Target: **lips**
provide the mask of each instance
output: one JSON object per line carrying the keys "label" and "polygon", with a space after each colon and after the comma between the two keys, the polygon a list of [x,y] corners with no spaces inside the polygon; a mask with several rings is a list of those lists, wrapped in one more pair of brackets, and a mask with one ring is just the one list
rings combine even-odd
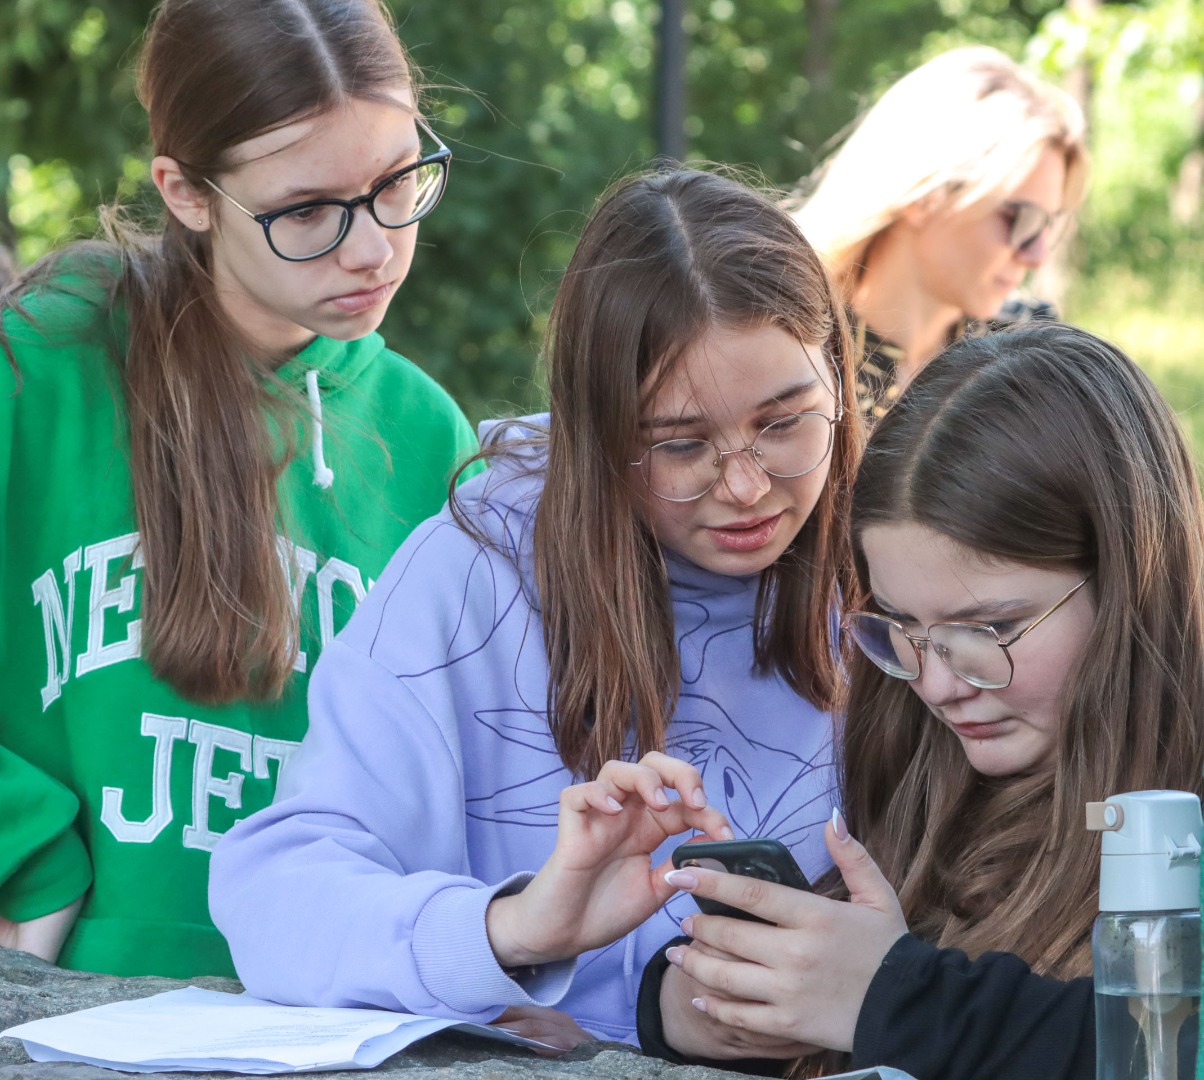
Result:
{"label": "lips", "polygon": [[726,550],[737,552],[755,551],[764,546],[773,538],[782,517],[782,511],[775,515],[730,523],[722,526],[709,527],[708,531],[718,546]]}
{"label": "lips", "polygon": [[365,311],[382,303],[387,299],[393,286],[393,282],[388,282],[377,287],[355,291],[332,298],[331,303],[341,311],[351,314],[356,314]]}
{"label": "lips", "polygon": [[1006,719],[997,721],[972,723],[957,723],[946,721],[954,732],[960,737],[975,740],[983,740],[997,737],[1007,732],[1009,723]]}

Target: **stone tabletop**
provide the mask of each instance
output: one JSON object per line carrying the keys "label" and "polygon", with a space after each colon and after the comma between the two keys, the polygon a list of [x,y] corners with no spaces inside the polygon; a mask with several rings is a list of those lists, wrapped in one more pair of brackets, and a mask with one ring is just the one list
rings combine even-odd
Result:
{"label": "stone tabletop", "polygon": [[[519,1076],[544,1080],[748,1080],[740,1074],[693,1066],[674,1066],[654,1058],[645,1057],[622,1043],[600,1042],[557,1058],[543,1058],[527,1050],[453,1033],[441,1033],[424,1039],[372,1069],[307,1074],[331,1080],[373,1080],[378,1076],[404,1077],[408,1080],[513,1080]],[[187,985],[182,981],[158,977],[123,978],[60,969],[25,953],[0,948],[0,1030],[35,1019],[83,1009],[115,1001],[145,997]],[[83,1064],[31,1062],[18,1039],[0,1038],[0,1080],[106,1080],[135,1075]],[[173,1080],[212,1080],[235,1076],[227,1072],[173,1072],[153,1074]],[[211,990],[237,992],[242,989],[235,980],[208,977],[191,980],[192,984]]]}

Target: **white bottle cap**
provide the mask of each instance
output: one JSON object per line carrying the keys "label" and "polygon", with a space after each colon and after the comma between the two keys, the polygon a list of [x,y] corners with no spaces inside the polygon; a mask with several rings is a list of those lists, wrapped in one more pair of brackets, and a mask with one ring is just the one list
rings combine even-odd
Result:
{"label": "white bottle cap", "polygon": [[1139,791],[1112,796],[1102,803],[1087,803],[1087,829],[1102,832],[1099,909],[1107,912],[1200,910],[1200,863],[1202,827],[1200,799],[1193,793],[1178,791]]}

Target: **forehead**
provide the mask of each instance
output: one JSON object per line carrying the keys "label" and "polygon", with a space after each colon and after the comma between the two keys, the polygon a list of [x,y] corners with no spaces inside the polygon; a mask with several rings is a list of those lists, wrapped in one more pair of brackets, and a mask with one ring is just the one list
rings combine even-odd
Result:
{"label": "forehead", "polygon": [[834,380],[828,365],[824,362],[822,345],[804,345],[786,331],[774,326],[752,327],[714,327],[686,350],[659,388],[649,411],[661,416],[689,410],[716,416],[729,413],[738,414],[753,407],[788,386],[811,382],[833,388]]}
{"label": "forehead", "polygon": [[416,109],[410,89],[400,87],[378,100],[353,98],[316,115],[302,118],[238,144],[228,151],[229,171],[267,182],[285,175],[318,186],[355,178],[353,174],[394,163],[398,154],[417,142]]}
{"label": "forehead", "polygon": [[1067,176],[1066,158],[1064,150],[1048,144],[1037,158],[1032,168],[1006,196],[1010,199],[1033,202],[1052,212],[1061,208],[1064,201]]}
{"label": "forehead", "polygon": [[964,545],[931,527],[912,522],[872,525],[862,531],[858,539],[869,570],[871,588],[876,597],[896,611],[924,622],[936,622],[973,606],[1025,599],[1048,592],[1050,577],[1064,577],[1063,571],[1040,568],[991,556]]}

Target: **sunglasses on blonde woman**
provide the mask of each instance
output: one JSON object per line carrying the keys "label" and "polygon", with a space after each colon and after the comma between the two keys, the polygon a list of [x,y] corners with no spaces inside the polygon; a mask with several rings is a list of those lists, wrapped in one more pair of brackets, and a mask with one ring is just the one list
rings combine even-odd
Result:
{"label": "sunglasses on blonde woman", "polygon": [[1036,203],[1024,200],[1012,200],[1003,203],[1000,211],[1007,229],[1007,244],[1017,252],[1022,252],[1034,245],[1039,238],[1049,230],[1051,245],[1056,244],[1061,238],[1069,217],[1065,211],[1051,213]]}

